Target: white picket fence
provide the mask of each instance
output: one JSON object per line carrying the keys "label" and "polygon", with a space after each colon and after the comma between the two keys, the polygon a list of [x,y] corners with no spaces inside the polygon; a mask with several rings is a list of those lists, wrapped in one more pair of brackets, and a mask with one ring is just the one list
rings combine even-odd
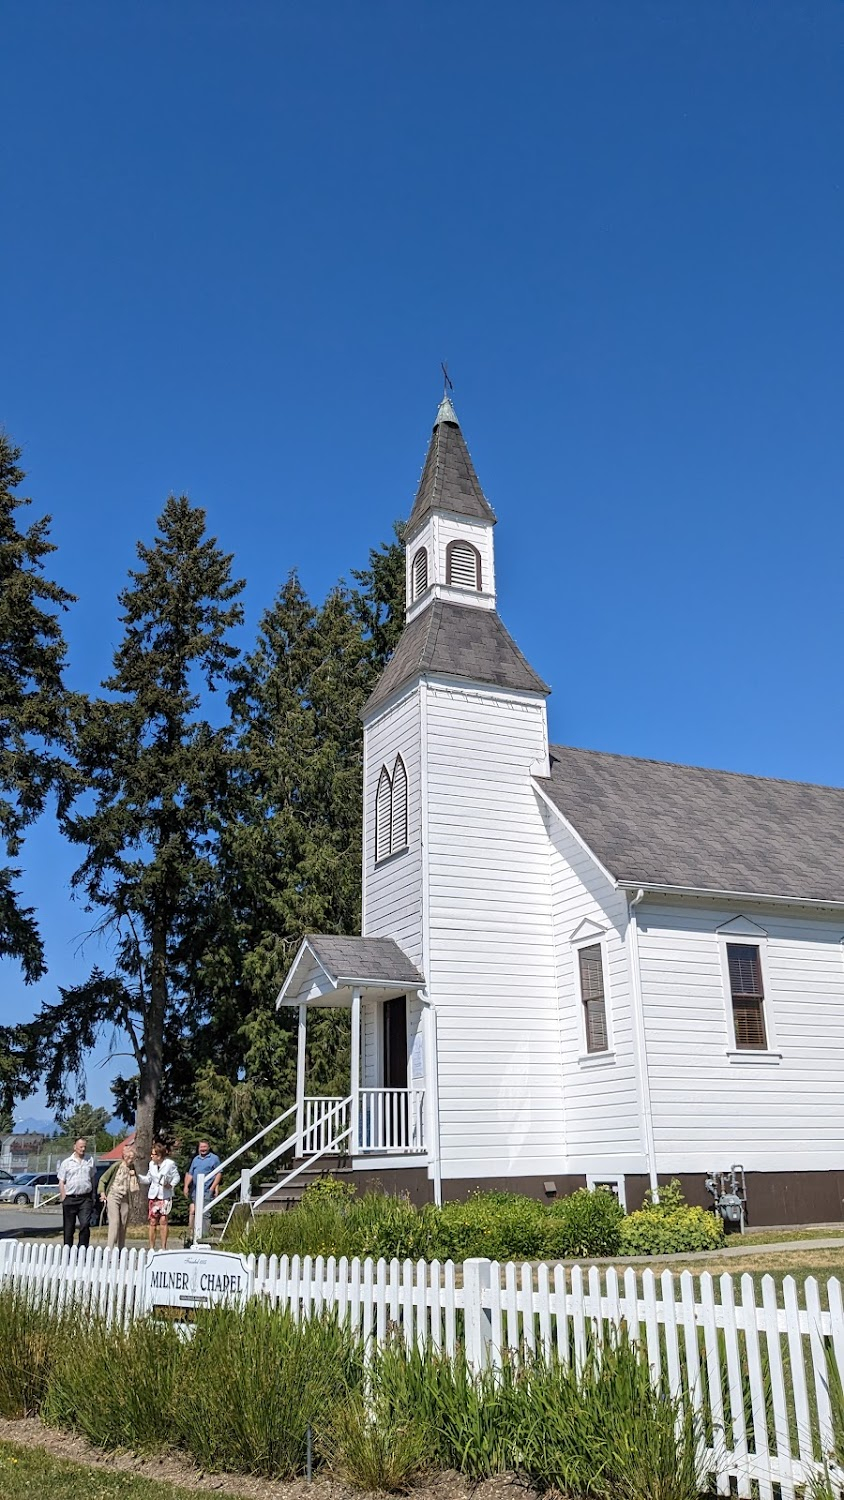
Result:
{"label": "white picket fence", "polygon": [[[835,1442],[829,1372],[844,1376],[844,1312],[840,1282],[827,1282],[824,1308],[817,1280],[807,1279],[801,1305],[795,1280],[786,1276],[779,1292],[771,1275],[762,1278],[760,1299],[751,1275],[741,1276],[737,1292],[733,1276],[652,1274],[628,1268],[621,1278],[613,1269],[466,1261],[460,1268],[451,1263],[266,1256],[248,1257],[249,1291],[300,1318],[331,1309],[363,1339],[383,1344],[392,1337],[452,1355],[462,1346],[475,1370],[500,1366],[506,1358],[541,1352],[576,1367],[623,1328],[645,1348],[655,1384],[670,1394],[690,1400],[702,1423],[705,1467],[720,1495],[736,1493],[745,1500],[774,1500],[774,1487],[788,1500],[830,1461]],[[73,1304],[124,1324],[144,1312],[146,1251],[66,1250],[55,1245],[0,1242],[0,1281],[31,1289],[58,1309]],[[832,1466],[837,1489],[844,1477]]]}

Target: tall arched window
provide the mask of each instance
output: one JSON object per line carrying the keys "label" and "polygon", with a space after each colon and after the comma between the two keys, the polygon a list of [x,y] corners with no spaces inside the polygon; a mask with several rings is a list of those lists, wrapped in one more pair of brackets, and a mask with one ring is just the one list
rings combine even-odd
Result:
{"label": "tall arched window", "polygon": [[399,754],[396,759],[392,780],[391,817],[391,854],[408,846],[408,784],[407,775],[403,760]]}
{"label": "tall arched window", "polygon": [[422,547],[414,554],[411,570],[411,595],[414,602],[428,589],[428,557],[426,548]]}
{"label": "tall arched window", "polygon": [[461,587],[480,591],[482,586],[481,561],[479,552],[470,542],[461,539],[450,542],[446,550],[446,585]]}
{"label": "tall arched window", "polygon": [[408,847],[408,777],[402,757],[397,755],[391,777],[386,765],[382,766],[377,783],[375,806],[375,863],[379,862]]}
{"label": "tall arched window", "polygon": [[387,857],[391,851],[391,815],[392,793],[391,781],[387,768],[383,766],[378,780],[375,809],[375,856],[376,862]]}

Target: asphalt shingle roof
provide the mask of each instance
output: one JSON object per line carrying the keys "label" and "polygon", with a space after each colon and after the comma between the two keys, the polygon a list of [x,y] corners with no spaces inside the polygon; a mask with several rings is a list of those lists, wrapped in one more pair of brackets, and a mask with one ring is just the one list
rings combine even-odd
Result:
{"label": "asphalt shingle roof", "polygon": [[388,938],[309,935],[307,941],[316,956],[333,980],[340,982],[350,982],[356,980],[372,980],[389,984],[420,986],[424,984],[423,976],[407,957],[395,941]]}
{"label": "asphalt shingle roof", "polygon": [[537,781],[615,880],[711,891],[790,897],[816,903],[844,901],[844,789],[779,780],[559,746],[550,747],[551,776]]}
{"label": "asphalt shingle roof", "polygon": [[434,600],[407,625],[392,656],[366,706],[367,712],[381,703],[394,691],[418,674],[427,673],[456,677],[511,689],[547,693],[551,690],[532,669],[495,612],[483,608]]}
{"label": "asphalt shingle roof", "polygon": [[451,403],[446,399],[441,404],[433,430],[417,493],[408,523],[408,530],[413,531],[433,509],[442,509],[474,519],[495,523],[496,517],[482,490]]}

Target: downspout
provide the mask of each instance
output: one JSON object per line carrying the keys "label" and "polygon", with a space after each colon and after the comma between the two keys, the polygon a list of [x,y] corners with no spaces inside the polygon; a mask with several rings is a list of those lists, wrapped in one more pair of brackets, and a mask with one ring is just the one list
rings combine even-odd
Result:
{"label": "downspout", "polygon": [[652,1109],[643,1007],[638,936],[638,925],[636,909],[645,896],[644,888],[639,888],[633,897],[628,896],[628,932],[630,952],[630,966],[634,1024],[641,1096],[643,1135],[647,1168],[651,1193],[654,1202],[659,1202],[659,1189],[657,1172]]}

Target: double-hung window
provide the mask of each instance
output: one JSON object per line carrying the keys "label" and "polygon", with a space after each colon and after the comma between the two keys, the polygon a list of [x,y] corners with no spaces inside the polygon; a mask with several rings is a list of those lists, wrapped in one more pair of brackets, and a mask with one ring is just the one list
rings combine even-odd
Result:
{"label": "double-hung window", "polygon": [[764,1009],[764,991],[759,946],[747,944],[727,943],[726,947],[730,986],[735,1043],[736,1050],[767,1050],[767,1040]]}

